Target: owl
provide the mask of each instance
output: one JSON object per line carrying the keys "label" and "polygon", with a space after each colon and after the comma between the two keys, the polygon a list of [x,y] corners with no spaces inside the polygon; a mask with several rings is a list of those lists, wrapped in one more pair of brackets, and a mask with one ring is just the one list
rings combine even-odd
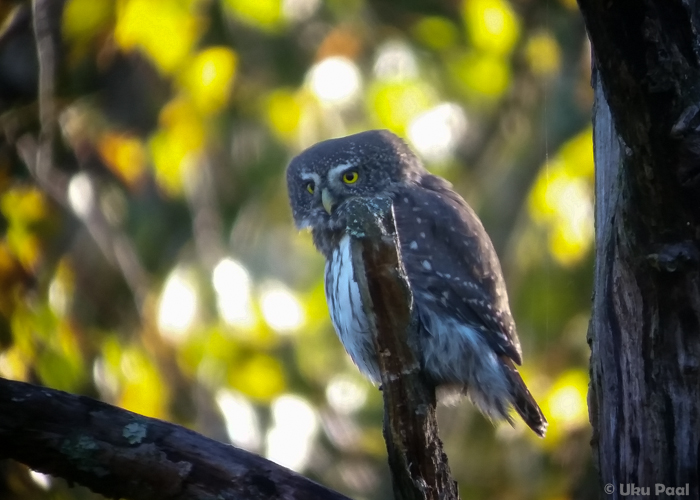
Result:
{"label": "owl", "polygon": [[287,168],[287,186],[296,227],[310,229],[315,246],[325,256],[325,291],[333,325],[344,347],[361,372],[377,385],[381,380],[377,355],[352,268],[350,236],[345,232],[347,215],[342,207],[347,200],[358,197],[389,197],[393,205],[400,255],[414,299],[419,325],[421,369],[440,394],[466,394],[488,418],[512,421],[509,413],[512,406],[536,435],[544,436],[548,422],[515,368],[521,364],[521,351],[498,258],[489,238],[476,214],[447,181],[428,172],[404,142],[389,131],[373,130],[316,144],[295,157]]}

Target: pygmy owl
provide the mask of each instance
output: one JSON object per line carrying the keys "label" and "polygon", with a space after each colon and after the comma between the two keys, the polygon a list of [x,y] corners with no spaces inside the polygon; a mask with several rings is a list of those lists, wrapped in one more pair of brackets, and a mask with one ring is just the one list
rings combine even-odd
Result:
{"label": "pygmy owl", "polygon": [[521,365],[521,351],[498,258],[489,238],[476,214],[447,181],[428,172],[403,141],[388,131],[376,130],[321,142],[304,151],[292,160],[287,169],[287,184],[294,220],[298,228],[310,228],[315,246],[326,257],[325,280],[326,297],[334,327],[347,352],[363,374],[377,384],[381,381],[376,352],[353,272],[350,239],[347,235],[343,203],[354,197],[386,196],[392,200],[401,258],[412,292],[419,322],[421,353],[416,353],[426,376],[442,393],[458,391],[467,394],[482,412],[492,419],[503,418],[511,422],[509,412],[511,405],[532,430],[540,436],[545,434],[547,422],[514,365]]}

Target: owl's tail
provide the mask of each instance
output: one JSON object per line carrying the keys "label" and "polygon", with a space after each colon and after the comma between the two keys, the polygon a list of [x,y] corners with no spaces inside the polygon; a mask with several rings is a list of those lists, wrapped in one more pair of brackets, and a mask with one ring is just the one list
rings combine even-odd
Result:
{"label": "owl's tail", "polygon": [[505,370],[510,382],[511,393],[513,397],[512,404],[525,423],[540,437],[544,437],[547,429],[548,423],[536,401],[534,399],[511,360],[507,358],[502,358]]}

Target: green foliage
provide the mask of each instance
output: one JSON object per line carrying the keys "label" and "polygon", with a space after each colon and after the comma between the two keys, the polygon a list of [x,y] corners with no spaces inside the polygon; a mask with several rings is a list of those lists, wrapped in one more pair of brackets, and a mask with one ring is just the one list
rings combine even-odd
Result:
{"label": "green foliage", "polygon": [[[523,376],[551,422],[548,437],[539,441],[520,423],[491,425],[468,403],[440,410],[441,434],[463,498],[558,499],[597,495],[596,484],[585,484],[588,455],[586,320],[589,308],[593,235],[593,164],[591,140],[588,44],[573,1],[513,2],[506,0],[466,0],[462,2],[298,0],[68,0],[61,23],[63,48],[56,95],[60,132],[52,173],[65,182],[48,185],[18,159],[16,138],[37,132],[35,79],[10,88],[0,66],[0,88],[13,90],[0,98],[0,210],[3,233],[0,243],[0,375],[94,396],[139,413],[170,420],[277,460],[357,499],[389,498],[391,486],[381,433],[382,395],[361,378],[335,337],[325,305],[322,258],[313,250],[309,235],[295,232],[287,204],[283,171],[291,156],[319,140],[382,126],[402,135],[432,170],[450,179],[481,216],[500,254],[524,350]],[[90,494],[57,481],[27,481],[27,471],[12,466],[3,472],[14,498],[90,498]],[[142,431],[135,422],[123,430],[137,442]],[[15,10],[0,9],[8,19],[29,4],[19,4]],[[77,440],[71,447],[89,451],[89,444]]]}

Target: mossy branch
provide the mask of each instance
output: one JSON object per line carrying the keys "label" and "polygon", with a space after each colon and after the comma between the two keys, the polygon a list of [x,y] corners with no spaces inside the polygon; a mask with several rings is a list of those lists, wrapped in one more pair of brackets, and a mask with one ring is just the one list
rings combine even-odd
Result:
{"label": "mossy branch", "polygon": [[0,379],[0,458],[12,458],[41,472],[62,477],[69,481],[79,483],[109,498],[127,498],[133,500],[235,499],[264,500],[350,500],[344,496],[257,455],[216,441],[174,424],[136,414],[93,399],[20,382]]}

